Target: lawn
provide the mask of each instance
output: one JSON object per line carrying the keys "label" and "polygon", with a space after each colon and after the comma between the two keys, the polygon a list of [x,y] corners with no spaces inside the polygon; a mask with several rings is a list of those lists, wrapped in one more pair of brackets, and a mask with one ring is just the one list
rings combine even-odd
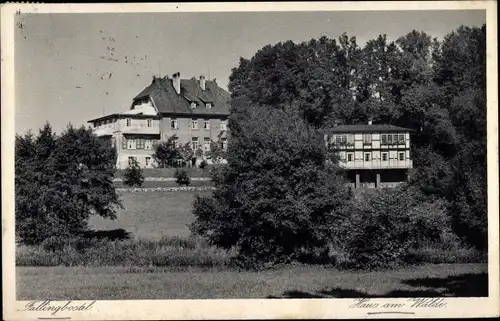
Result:
{"label": "lawn", "polygon": [[[179,187],[179,185],[174,181],[144,181],[142,185],[139,187],[144,188],[166,187]],[[202,186],[213,186],[213,183],[210,181],[198,181],[192,180],[189,186],[195,186],[193,187]],[[131,187],[127,185],[120,181],[118,181],[113,183],[116,188],[129,188]]]}
{"label": "lawn", "polygon": [[111,220],[96,216],[92,217],[89,222],[89,228],[97,230],[110,230],[123,229],[130,233],[132,237],[155,240],[159,239],[163,236],[188,236],[190,232],[188,226],[194,219],[192,212],[192,204],[196,195],[210,195],[212,191],[201,191],[197,192],[187,191],[178,191],[176,192],[158,192],[138,193],[124,192],[120,193],[124,208],[117,211],[117,220]]}
{"label": "lawn", "polygon": [[344,298],[373,296],[392,297],[467,296],[487,296],[487,264],[439,264],[405,268],[393,271],[363,272],[340,271],[329,268],[314,266],[289,266],[274,270],[258,272],[223,270],[204,270],[192,268],[180,271],[169,268],[82,267],[17,267],[17,295],[19,300],[86,300],[97,299],[101,300],[164,299],[212,299],[235,298]]}

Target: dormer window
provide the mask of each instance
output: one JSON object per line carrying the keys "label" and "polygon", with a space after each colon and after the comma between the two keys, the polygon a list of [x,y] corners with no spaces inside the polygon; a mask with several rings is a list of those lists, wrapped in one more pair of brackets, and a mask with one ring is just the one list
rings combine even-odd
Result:
{"label": "dormer window", "polygon": [[206,109],[212,109],[212,104],[210,103],[206,103]]}
{"label": "dormer window", "polygon": [[195,109],[197,106],[196,102],[191,102],[191,105],[190,105],[192,109]]}

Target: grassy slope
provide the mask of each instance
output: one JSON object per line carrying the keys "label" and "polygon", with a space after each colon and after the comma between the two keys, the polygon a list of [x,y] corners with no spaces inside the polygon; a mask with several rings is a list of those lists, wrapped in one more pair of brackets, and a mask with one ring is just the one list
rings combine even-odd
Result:
{"label": "grassy slope", "polygon": [[407,268],[395,271],[361,272],[338,271],[321,267],[305,266],[293,266],[270,271],[253,272],[222,271],[193,269],[185,271],[174,271],[163,268],[143,268],[105,267],[91,268],[51,267],[47,268],[17,267],[17,294],[19,300],[51,299],[58,300],[79,299],[83,300],[98,299],[106,300],[121,299],[202,299],[283,297],[287,298],[348,297],[377,296],[412,297],[435,296],[487,296],[486,274],[480,274],[487,271],[487,264],[442,264]]}
{"label": "grassy slope", "polygon": [[110,230],[122,228],[131,233],[133,237],[156,240],[164,236],[188,236],[189,232],[188,225],[193,221],[194,217],[191,211],[195,195],[209,195],[211,191],[189,192],[178,191],[180,192],[167,192],[133,193],[127,192],[121,193],[124,209],[119,209],[115,220],[104,219],[100,217],[91,217],[89,224],[90,228],[98,230]]}

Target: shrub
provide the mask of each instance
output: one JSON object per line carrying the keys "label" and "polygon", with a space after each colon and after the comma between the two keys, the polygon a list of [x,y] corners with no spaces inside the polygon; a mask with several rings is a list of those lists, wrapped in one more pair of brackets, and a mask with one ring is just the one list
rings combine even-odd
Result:
{"label": "shrub", "polygon": [[340,233],[343,237],[338,238],[335,248],[342,254],[347,254],[347,258],[343,262],[350,267],[363,269],[384,268],[394,267],[404,264],[409,253],[423,244],[427,244],[438,241],[444,235],[450,232],[450,223],[446,210],[446,204],[439,199],[433,200],[424,199],[417,191],[403,187],[402,188],[382,190],[371,198],[355,204],[352,215],[340,226]]}
{"label": "shrub", "polygon": [[129,163],[129,165],[126,169],[124,173],[124,184],[129,185],[127,186],[135,187],[133,186],[139,187],[143,184],[144,180],[143,172],[138,163],[135,159],[131,159]]}
{"label": "shrub", "polygon": [[175,175],[177,185],[178,183],[181,187],[182,185],[189,186],[191,181],[187,173],[184,169],[180,169],[182,170],[176,170]]}
{"label": "shrub", "polygon": [[202,160],[202,161],[199,166],[200,169],[205,169],[208,165],[207,161],[206,160]]}

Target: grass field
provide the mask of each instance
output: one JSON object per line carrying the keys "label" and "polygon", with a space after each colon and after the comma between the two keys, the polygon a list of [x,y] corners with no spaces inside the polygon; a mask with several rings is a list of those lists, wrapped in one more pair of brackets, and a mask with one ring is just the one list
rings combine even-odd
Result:
{"label": "grass field", "polygon": [[168,268],[84,267],[17,267],[17,296],[19,300],[85,300],[96,299],[105,300],[122,299],[213,299],[236,298],[344,298],[375,296],[390,297],[487,296],[487,264],[438,264],[400,269],[396,271],[362,272],[339,271],[317,266],[292,266],[261,272],[189,269],[177,271]]}
{"label": "grass field", "polygon": [[[174,181],[144,181],[142,185],[139,187],[144,188],[165,187],[179,187],[179,185]],[[202,186],[213,186],[213,183],[210,181],[191,181],[190,185],[188,186],[195,186],[193,187]],[[129,188],[131,187],[127,185],[122,182],[118,181],[119,182],[114,182],[114,186],[117,188]]]}
{"label": "grass field", "polygon": [[108,230],[123,229],[130,233],[132,237],[146,239],[157,240],[164,236],[187,236],[190,234],[188,226],[194,219],[192,212],[192,204],[196,195],[210,195],[211,191],[190,192],[179,191],[177,192],[164,192],[134,193],[126,192],[120,193],[124,208],[118,210],[116,220],[105,219],[95,216],[90,219],[89,224],[89,228],[97,230]]}
{"label": "grass field", "polygon": [[[175,177],[176,168],[147,168],[142,170],[145,177]],[[210,169],[214,166],[209,166],[204,169],[201,169],[197,167],[187,167],[183,168],[187,173],[189,177],[210,177]],[[116,170],[115,177],[123,177],[124,173],[124,170]]]}

